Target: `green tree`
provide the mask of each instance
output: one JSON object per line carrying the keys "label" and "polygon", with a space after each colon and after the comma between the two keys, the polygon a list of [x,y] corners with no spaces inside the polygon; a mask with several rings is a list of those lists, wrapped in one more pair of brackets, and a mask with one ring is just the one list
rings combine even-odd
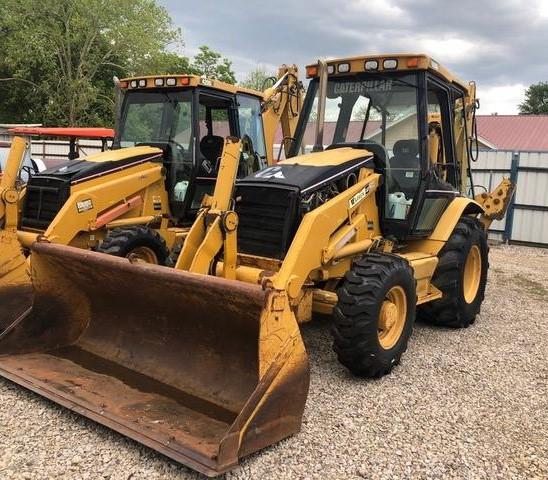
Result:
{"label": "green tree", "polygon": [[206,46],[200,46],[199,51],[194,57],[194,58],[190,65],[192,71],[188,73],[195,73],[232,84],[236,83],[235,73],[232,70],[232,62],[230,61],[219,53],[212,50]]}
{"label": "green tree", "polygon": [[537,114],[548,114],[548,82],[542,82],[542,81],[530,86],[525,93],[525,99],[523,103],[519,105],[519,112],[524,115]]}
{"label": "green tree", "polygon": [[235,78],[230,61],[204,45],[193,60],[177,53],[183,46],[181,31],[173,23],[167,11],[153,0],[133,0],[129,2],[113,2],[109,0],[0,0],[2,14],[0,18],[0,123],[42,123],[48,125],[112,125],[114,100],[112,79],[115,74],[120,78],[136,75],[171,73],[203,74],[233,83]]}
{"label": "green tree", "polygon": [[110,122],[112,107],[112,75],[122,76],[138,72],[154,58],[161,58],[168,46],[182,44],[181,31],[173,25],[166,10],[151,0],[133,0],[129,2],[112,2],[108,0],[0,0],[4,6],[0,24],[0,42],[3,54],[0,60],[0,107],[2,120],[63,125],[102,124]]}
{"label": "green tree", "polygon": [[257,68],[249,72],[246,78],[239,84],[244,87],[256,90],[261,91],[268,87],[273,82],[268,82],[273,76],[275,82],[276,76],[273,74],[268,74],[265,68],[259,65]]}

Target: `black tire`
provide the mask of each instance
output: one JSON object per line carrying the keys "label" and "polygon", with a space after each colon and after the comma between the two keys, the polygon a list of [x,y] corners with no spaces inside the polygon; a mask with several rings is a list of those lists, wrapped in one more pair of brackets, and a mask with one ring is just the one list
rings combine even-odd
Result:
{"label": "black tire", "polygon": [[[396,255],[380,253],[370,253],[354,261],[351,270],[347,272],[341,286],[338,290],[338,302],[333,310],[334,324],[332,331],[334,340],[333,348],[340,362],[354,374],[363,377],[380,377],[390,372],[394,366],[398,364],[402,355],[405,351],[414,325],[416,310],[416,284],[411,267],[405,259]],[[401,287],[407,305],[403,327],[390,348],[382,345],[379,330],[381,308],[388,295],[396,287]]]}
{"label": "black tire", "polygon": [[155,263],[159,265],[165,266],[169,255],[169,251],[164,240],[158,232],[150,228],[139,226],[112,229],[104,240],[96,249],[96,251],[114,256],[130,258],[139,249],[145,248],[156,256],[156,261],[151,261],[147,263]]}
{"label": "black tire", "polygon": [[[481,224],[477,219],[470,217],[462,217],[455,228],[448,241],[439,254],[439,262],[431,282],[444,294],[442,298],[420,306],[418,314],[420,319],[435,325],[454,328],[460,328],[467,327],[474,322],[484,298],[489,264],[488,259],[488,246],[485,232]],[[481,273],[476,295],[471,301],[465,301],[465,290],[464,273],[468,256],[474,246],[479,248],[481,259]]]}

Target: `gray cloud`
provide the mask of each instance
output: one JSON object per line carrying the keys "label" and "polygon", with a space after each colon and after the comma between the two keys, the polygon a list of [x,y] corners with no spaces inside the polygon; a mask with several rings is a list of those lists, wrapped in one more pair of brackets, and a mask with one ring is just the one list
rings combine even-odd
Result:
{"label": "gray cloud", "polygon": [[199,3],[182,0],[160,0],[183,31],[186,43],[186,53],[191,54],[200,44],[207,44],[233,60],[235,69],[240,79],[259,63],[271,69],[282,63],[296,63],[302,66],[320,57],[338,57],[383,52],[418,51],[430,54],[464,79],[475,79],[484,90],[521,84],[526,85],[542,80],[548,80],[548,0],[525,1],[513,0],[356,0],[341,2],[318,0],[264,2],[235,0],[229,2],[206,0]]}

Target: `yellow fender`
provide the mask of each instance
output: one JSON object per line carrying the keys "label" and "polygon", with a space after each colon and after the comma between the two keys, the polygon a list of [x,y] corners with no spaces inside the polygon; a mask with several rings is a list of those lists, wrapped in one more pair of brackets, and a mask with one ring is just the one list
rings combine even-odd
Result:
{"label": "yellow fender", "polygon": [[430,236],[426,239],[413,241],[409,242],[409,250],[425,253],[434,256],[436,256],[446,243],[454,230],[459,220],[463,215],[474,214],[483,214],[484,210],[479,203],[469,198],[463,197],[456,197],[449,205],[441,217],[436,227]]}

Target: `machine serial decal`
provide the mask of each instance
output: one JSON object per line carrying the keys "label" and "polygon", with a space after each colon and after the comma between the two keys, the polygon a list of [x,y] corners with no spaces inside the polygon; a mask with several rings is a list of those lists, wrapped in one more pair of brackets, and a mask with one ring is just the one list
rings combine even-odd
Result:
{"label": "machine serial decal", "polygon": [[366,198],[369,193],[370,189],[370,184],[368,184],[361,190],[352,197],[349,201],[349,208],[353,208],[354,207],[359,203]]}
{"label": "machine serial decal", "polygon": [[76,206],[77,206],[78,213],[82,213],[93,209],[93,203],[91,199],[81,201],[77,202]]}

